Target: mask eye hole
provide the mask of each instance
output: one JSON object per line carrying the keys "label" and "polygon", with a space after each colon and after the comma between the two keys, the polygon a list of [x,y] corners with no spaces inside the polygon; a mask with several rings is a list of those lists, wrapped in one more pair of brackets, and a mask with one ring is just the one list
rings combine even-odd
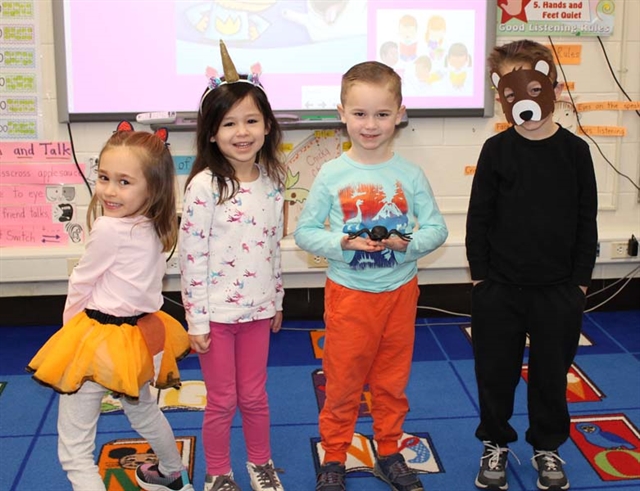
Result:
{"label": "mask eye hole", "polygon": [[508,103],[512,103],[515,99],[515,93],[511,88],[507,87],[503,90],[503,96],[506,102]]}
{"label": "mask eye hole", "polygon": [[538,97],[541,93],[542,91],[542,87],[540,83],[541,82],[533,81],[527,85],[527,92],[529,96],[534,98]]}

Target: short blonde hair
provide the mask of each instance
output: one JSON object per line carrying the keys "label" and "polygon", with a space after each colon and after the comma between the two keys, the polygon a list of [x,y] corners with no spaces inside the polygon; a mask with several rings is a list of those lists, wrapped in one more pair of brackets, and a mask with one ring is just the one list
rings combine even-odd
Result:
{"label": "short blonde hair", "polygon": [[359,82],[388,87],[396,100],[399,107],[402,103],[401,78],[392,68],[385,64],[375,61],[369,61],[356,64],[345,73],[342,78],[340,99],[344,106],[349,89],[355,84]]}

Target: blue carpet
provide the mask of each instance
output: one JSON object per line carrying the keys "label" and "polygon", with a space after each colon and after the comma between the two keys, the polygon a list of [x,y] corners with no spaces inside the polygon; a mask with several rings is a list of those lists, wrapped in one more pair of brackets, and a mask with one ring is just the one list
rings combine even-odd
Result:
{"label": "blue carpet", "polygon": [[[592,421],[628,442],[626,447],[610,448],[599,441],[590,446],[572,438],[561,449],[573,490],[603,490],[626,491],[640,490],[640,311],[586,313],[583,332],[585,343],[579,348],[574,367],[583,379],[574,393],[586,397],[570,404],[571,417]],[[405,426],[407,449],[405,455],[429,469],[421,478],[428,491],[472,491],[482,445],[473,436],[478,420],[478,408],[467,318],[422,318],[417,321],[416,344],[411,378],[407,392],[411,406]],[[0,454],[0,490],[23,491],[34,489],[65,490],[70,488],[56,458],[57,395],[33,382],[23,368],[43,342],[56,330],[56,326],[28,327],[0,326]],[[272,417],[272,442],[274,463],[286,471],[281,477],[287,491],[311,491],[315,485],[318,402],[313,373],[322,368],[315,351],[322,347],[321,321],[287,321],[282,332],[272,336],[269,364],[268,387]],[[194,444],[189,458],[196,491],[202,491],[205,469],[200,439],[202,416],[197,403],[202,401],[202,386],[197,357],[191,354],[180,366],[183,380],[190,381],[175,397],[184,407],[166,409],[166,414],[178,438]],[[525,380],[518,385],[512,422],[521,439],[511,446],[521,463],[510,457],[509,472],[509,489],[513,491],[534,491],[537,475],[530,462],[531,450],[523,438],[527,425]],[[99,422],[96,456],[103,458],[114,445],[138,439],[122,412],[117,410],[103,415]],[[251,489],[243,466],[246,458],[240,418],[236,415],[232,431],[232,459],[237,481],[243,490]],[[366,463],[374,454],[371,449],[371,420],[364,408],[356,428],[362,448],[356,446],[353,455]],[[348,491],[382,491],[390,488],[370,474],[365,467],[348,475]],[[135,491],[135,486],[111,478],[110,490]]]}

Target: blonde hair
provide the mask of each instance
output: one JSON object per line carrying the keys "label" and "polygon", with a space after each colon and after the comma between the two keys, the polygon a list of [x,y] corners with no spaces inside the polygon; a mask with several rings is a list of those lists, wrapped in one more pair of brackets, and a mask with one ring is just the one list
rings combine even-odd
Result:
{"label": "blonde hair", "polygon": [[[176,194],[175,171],[172,157],[164,141],[154,134],[148,132],[132,131],[117,131],[109,139],[100,153],[100,159],[107,152],[114,148],[127,148],[136,154],[139,159],[146,182],[149,198],[140,213],[151,220],[163,246],[163,252],[170,252],[176,244],[178,232],[178,225],[176,209]],[[94,221],[100,214],[100,205],[97,195],[93,194],[87,213],[87,225],[90,230]]]}
{"label": "blonde hair", "polygon": [[435,30],[438,31],[442,31],[446,30],[446,20],[441,16],[437,15],[429,18],[427,25],[427,29],[425,35],[425,40],[429,42],[431,31]]}
{"label": "blonde hair", "polygon": [[399,106],[402,104],[401,78],[392,68],[385,64],[375,61],[369,61],[356,64],[345,73],[342,78],[340,99],[342,104],[344,105],[350,88],[357,83],[367,83],[387,87],[393,95]]}

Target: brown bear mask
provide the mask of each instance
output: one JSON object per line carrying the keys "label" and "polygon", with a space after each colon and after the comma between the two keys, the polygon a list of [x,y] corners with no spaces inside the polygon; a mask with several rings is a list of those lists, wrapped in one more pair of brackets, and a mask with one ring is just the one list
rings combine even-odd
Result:
{"label": "brown bear mask", "polygon": [[[550,69],[549,63],[544,60],[537,60],[534,69],[515,69],[501,77],[497,72],[491,72],[491,79],[498,91],[499,99],[507,120],[511,124],[520,125],[527,121],[541,121],[554,111],[555,96],[554,85],[548,76]],[[540,82],[541,90],[537,95],[533,95],[528,92],[527,88],[532,81]],[[513,100],[508,101],[504,94],[506,88],[513,92]]]}

